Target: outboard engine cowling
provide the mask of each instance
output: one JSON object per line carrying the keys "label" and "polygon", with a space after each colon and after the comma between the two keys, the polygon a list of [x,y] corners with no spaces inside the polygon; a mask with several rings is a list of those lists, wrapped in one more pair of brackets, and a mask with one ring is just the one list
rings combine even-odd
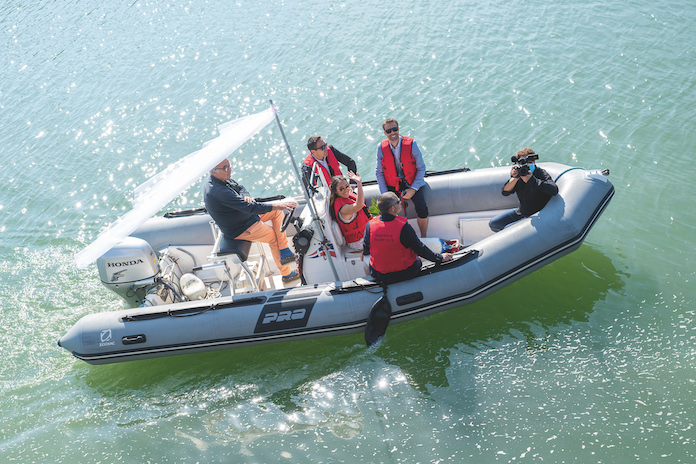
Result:
{"label": "outboard engine cowling", "polygon": [[100,257],[97,261],[97,265],[102,283],[112,291],[120,296],[129,304],[135,306],[139,305],[145,297],[148,288],[154,284],[154,277],[159,273],[158,258],[148,242],[134,237],[128,237]]}

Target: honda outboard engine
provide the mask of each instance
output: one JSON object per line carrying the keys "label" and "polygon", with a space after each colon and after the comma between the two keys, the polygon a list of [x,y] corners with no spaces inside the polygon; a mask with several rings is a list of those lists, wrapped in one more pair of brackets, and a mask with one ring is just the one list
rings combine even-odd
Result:
{"label": "honda outboard engine", "polygon": [[97,261],[97,265],[102,283],[112,291],[120,296],[129,304],[133,306],[138,306],[146,296],[147,291],[154,283],[154,279],[159,270],[158,259],[148,242],[134,237],[128,237],[102,255]]}

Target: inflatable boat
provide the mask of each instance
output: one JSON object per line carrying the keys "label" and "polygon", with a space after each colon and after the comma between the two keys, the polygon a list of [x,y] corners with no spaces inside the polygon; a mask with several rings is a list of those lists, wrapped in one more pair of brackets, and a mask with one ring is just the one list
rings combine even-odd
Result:
{"label": "inflatable boat", "polygon": [[[497,213],[517,206],[516,196],[501,196],[501,187],[509,178],[510,166],[470,171],[466,169],[429,173],[426,177],[425,195],[430,211],[429,235],[460,245],[452,261],[438,265],[426,261],[416,278],[382,287],[369,276],[368,258],[346,247],[338,227],[329,216],[329,193],[322,178],[315,189],[297,200],[301,206],[283,223],[297,257],[294,265],[303,277],[286,288],[266,244],[239,242],[232,249],[220,250],[221,232],[203,209],[151,217],[129,233],[104,252],[96,251],[99,276],[105,286],[123,298],[129,309],[85,315],[57,343],[79,359],[91,364],[103,364],[242,347],[268,343],[365,332],[373,305],[384,295],[391,307],[390,325],[473,303],[578,248],[613,197],[614,187],[604,173],[552,163],[539,163],[554,179],[560,191],[541,211],[494,234],[487,223]],[[364,188],[367,204],[379,195],[377,184],[366,182]],[[409,204],[404,213],[417,231],[413,206]]]}

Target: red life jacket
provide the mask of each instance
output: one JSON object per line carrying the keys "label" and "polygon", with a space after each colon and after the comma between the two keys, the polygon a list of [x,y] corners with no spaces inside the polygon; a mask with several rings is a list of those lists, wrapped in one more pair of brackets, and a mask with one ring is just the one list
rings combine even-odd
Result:
{"label": "red life jacket", "polygon": [[417,258],[417,254],[412,250],[403,246],[400,241],[400,235],[403,228],[407,223],[407,219],[398,215],[394,220],[390,221],[384,222],[378,217],[373,218],[370,222],[370,249],[371,253],[370,262],[370,266],[382,274],[400,271],[404,270],[413,265]]}
{"label": "red life jacket", "polygon": [[[399,185],[399,178],[395,163],[395,157],[393,153],[388,139],[381,141],[381,148],[383,156],[382,165],[382,171],[387,185],[400,192]],[[406,183],[411,185],[415,179],[417,173],[416,162],[412,155],[412,149],[413,139],[409,137],[403,136],[400,157],[401,167]]]}
{"label": "red life jacket", "polygon": [[303,163],[311,169],[315,162],[318,167],[320,167],[325,177],[328,186],[331,182],[331,178],[336,175],[342,175],[339,163],[330,147],[327,147],[327,156],[325,159],[330,168],[333,172],[333,174],[327,170],[324,166],[315,159],[311,153],[307,156]]}
{"label": "red life jacket", "polygon": [[348,223],[343,222],[340,217],[340,210],[343,206],[355,203],[357,199],[357,195],[351,193],[348,198],[336,197],[334,204],[334,210],[336,218],[336,221],[347,243],[351,243],[359,241],[364,235],[365,227],[371,217],[364,207],[359,211],[354,219]]}

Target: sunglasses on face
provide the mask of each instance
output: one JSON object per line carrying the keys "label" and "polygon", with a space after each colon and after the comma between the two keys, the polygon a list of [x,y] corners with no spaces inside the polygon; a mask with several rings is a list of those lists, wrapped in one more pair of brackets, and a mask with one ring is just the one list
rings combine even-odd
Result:
{"label": "sunglasses on face", "polygon": [[326,143],[320,146],[314,148],[316,149],[313,150],[322,150],[322,151],[326,149],[327,145]]}
{"label": "sunglasses on face", "polygon": [[224,166],[217,169],[219,169],[225,171],[226,171],[226,172],[231,170],[231,166],[229,165]]}
{"label": "sunglasses on face", "polygon": [[393,128],[383,130],[388,134],[394,132],[398,132],[399,130],[399,128],[397,127]]}

